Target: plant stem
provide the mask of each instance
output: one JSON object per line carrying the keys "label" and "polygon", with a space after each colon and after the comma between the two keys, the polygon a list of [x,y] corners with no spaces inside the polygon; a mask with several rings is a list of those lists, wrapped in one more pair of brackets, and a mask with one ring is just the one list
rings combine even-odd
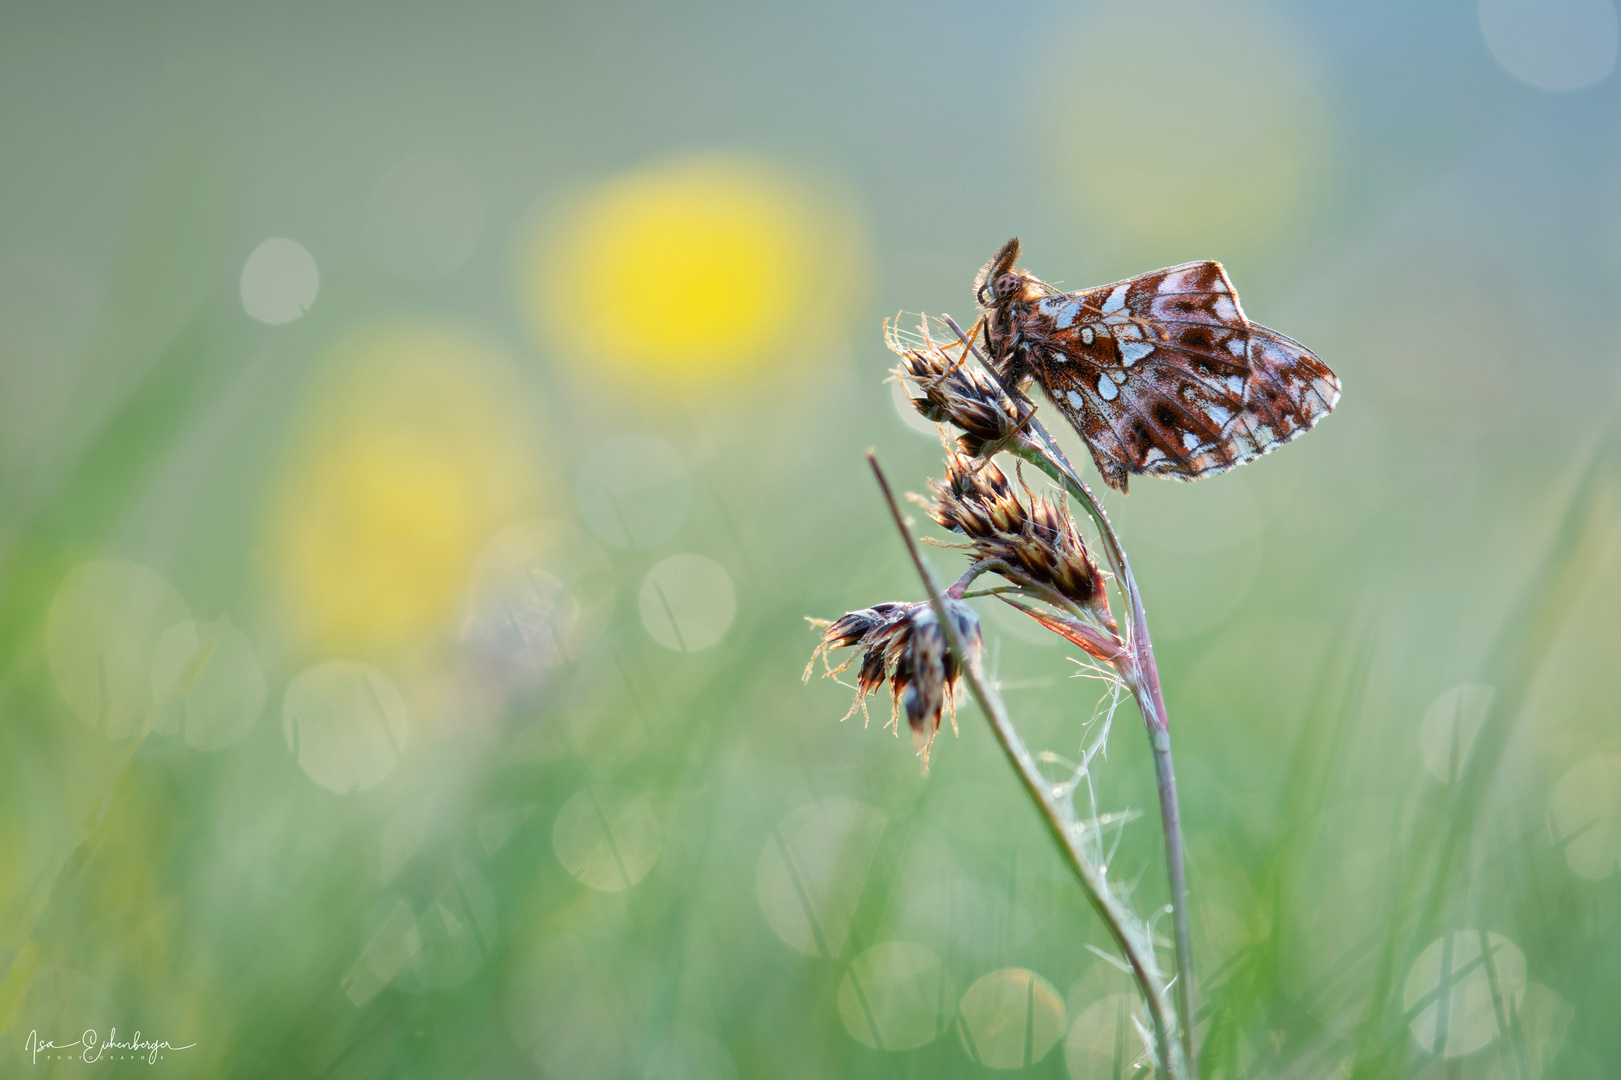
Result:
{"label": "plant stem", "polygon": [[945,607],[945,602],[907,526],[874,453],[869,451],[868,459],[922,582],[951,652],[959,658],[968,687],[989,720],[994,733],[1088,897],[1110,931],[1130,967],[1146,1003],[1156,1034],[1156,1048],[1161,1074],[1171,1080],[1192,1080],[1184,1041],[1177,1041],[1176,1014],[1163,984],[1158,980],[1151,939],[1145,934],[1141,940],[1128,929],[1133,918],[1108,889],[1100,874],[1093,868],[1079,848],[1080,833],[1055,800],[1054,784],[1047,780],[1015,729],[999,697],[982,679],[977,665],[968,661],[968,656]]}
{"label": "plant stem", "polygon": [[[1006,450],[1037,467],[1063,486],[1094,520],[1104,543],[1105,553],[1127,605],[1130,629],[1130,662],[1117,665],[1143,716],[1154,755],[1174,927],[1178,1001],[1183,1049],[1192,1080],[1197,1080],[1197,1062],[1193,1042],[1195,988],[1193,974],[1183,841],[1168,729],[1168,718],[1142,599],[1124,550],[1103,508],[1042,425],[1030,415],[1020,426],[1027,434],[1016,439]],[[943,319],[1015,406],[1033,413],[1036,406],[1024,394],[1003,381],[1000,374],[949,315]]]}
{"label": "plant stem", "polygon": [[1181,1037],[1192,1080],[1197,1080],[1197,1061],[1193,1045],[1194,1003],[1195,999],[1183,837],[1173,764],[1167,713],[1143,603],[1123,548],[1099,504],[1086,484],[1064,463],[1038,449],[1018,454],[1060,482],[1096,521],[1112,568],[1126,597],[1131,625],[1129,662],[1119,666],[1145,723],[1154,757],[1156,778],[1161,812],[1173,922],[1177,977],[1177,1005],[1182,1019]]}

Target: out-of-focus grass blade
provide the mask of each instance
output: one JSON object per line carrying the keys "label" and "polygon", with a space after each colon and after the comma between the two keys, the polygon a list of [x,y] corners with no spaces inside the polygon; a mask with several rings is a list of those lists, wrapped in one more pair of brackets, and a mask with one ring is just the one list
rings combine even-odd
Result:
{"label": "out-of-focus grass blade", "polygon": [[[41,636],[50,599],[71,565],[97,554],[186,426],[206,388],[207,370],[219,358],[209,331],[229,271],[240,187],[237,179],[254,124],[244,124],[241,103],[212,72],[173,76],[156,106],[158,120],[106,287],[102,318],[84,365],[83,410],[106,412],[98,428],[76,437],[70,430],[55,453],[75,459],[58,486],[20,511],[14,501],[0,527],[11,533],[0,546],[0,682],[8,683],[5,701],[14,706],[52,696],[42,671],[16,667],[20,658],[38,655],[29,646]],[[34,918],[65,910],[96,849],[94,824],[85,824],[77,851],[60,850],[40,860],[56,884],[43,883],[6,899],[7,924],[0,928],[0,953],[25,959],[0,975],[0,1014],[20,998],[37,963],[52,963],[51,942],[29,940],[44,931]],[[53,730],[57,718],[49,709],[9,708],[0,729],[0,761],[8,768],[74,768],[70,752]],[[10,817],[60,813],[77,823],[86,806],[43,807],[12,802],[37,795],[36,787],[0,781],[0,812]],[[116,760],[98,762],[96,772],[132,782]],[[126,763],[135,746],[119,749]]]}
{"label": "out-of-focus grass blade", "polygon": [[[77,409],[106,416],[81,444],[70,426],[57,453],[77,460],[62,472],[62,483],[34,505],[0,516],[0,527],[14,534],[0,544],[0,670],[8,668],[21,642],[41,627],[46,603],[67,568],[101,544],[129,506],[143,495],[143,482],[183,430],[206,386],[205,375],[216,356],[209,332],[223,293],[229,293],[242,173],[255,123],[244,121],[241,95],[230,92],[237,79],[211,71],[172,75],[157,104],[152,143],[134,186],[135,194],[107,280],[101,317],[86,359]],[[0,491],[0,506],[12,502]]]}
{"label": "out-of-focus grass blade", "polygon": [[1613,422],[1579,471],[1548,551],[1505,618],[1503,631],[1489,653],[1484,670],[1497,689],[1448,801],[1437,813],[1418,818],[1399,881],[1400,908],[1378,965],[1374,993],[1360,1037],[1353,1078],[1398,1075],[1405,1066],[1410,1044],[1400,991],[1402,975],[1423,947],[1452,925],[1450,919],[1465,900],[1459,869],[1476,827],[1481,803],[1492,782],[1531,687],[1596,561],[1587,543],[1601,498],[1615,474],[1618,428]]}

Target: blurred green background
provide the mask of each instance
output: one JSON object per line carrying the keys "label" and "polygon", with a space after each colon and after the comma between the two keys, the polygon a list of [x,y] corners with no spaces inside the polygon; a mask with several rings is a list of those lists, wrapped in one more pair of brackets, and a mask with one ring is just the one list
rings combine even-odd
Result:
{"label": "blurred green background", "polygon": [[[1253,318],[1308,343],[1343,377],[1339,412],[1286,451],[1195,486],[1143,479],[1109,505],[1143,584],[1167,689],[1188,832],[1206,1076],[1603,1078],[1621,1075],[1621,762],[1616,288],[1621,278],[1621,132],[1613,0],[1252,4],[766,5],[6,3],[0,13],[0,1076],[685,1078],[1138,1075],[1131,989],[972,705],[922,777],[909,740],[847,720],[848,691],[799,674],[816,638],[801,619],[921,595],[861,459],[870,444],[905,489],[938,470],[938,444],[896,409],[879,322],[899,309],[972,315],[972,273],[1016,233],[1033,273],[1073,289],[1196,258],[1224,260]],[[1055,640],[983,605],[989,659],[1031,744],[1073,754],[1098,695]],[[1110,871],[1150,914],[1166,899],[1150,765],[1130,706],[1119,713],[1099,805],[1128,815]],[[90,1065],[27,1049],[112,1029],[193,1048]]]}

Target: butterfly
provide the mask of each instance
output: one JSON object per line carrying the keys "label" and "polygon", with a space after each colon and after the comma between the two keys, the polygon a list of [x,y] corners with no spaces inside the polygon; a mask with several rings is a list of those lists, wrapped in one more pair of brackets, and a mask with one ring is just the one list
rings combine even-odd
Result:
{"label": "butterfly", "polygon": [[1125,494],[1130,474],[1143,473],[1189,481],[1224,471],[1294,440],[1337,405],[1342,387],[1334,372],[1302,344],[1247,319],[1225,270],[1215,261],[1191,262],[1075,293],[1063,293],[1014,266],[1021,249],[1017,237],[1005,244],[975,278],[976,297],[982,309],[989,359],[1005,384],[1021,388],[1035,380],[1058,410],[1085,439],[1103,480]]}

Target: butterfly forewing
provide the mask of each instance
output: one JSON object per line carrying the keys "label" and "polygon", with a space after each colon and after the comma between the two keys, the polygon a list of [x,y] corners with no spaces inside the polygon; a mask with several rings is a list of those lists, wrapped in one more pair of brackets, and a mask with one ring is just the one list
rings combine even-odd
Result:
{"label": "butterfly forewing", "polygon": [[1130,473],[1148,473],[1189,480],[1219,472],[1265,453],[1301,434],[1336,405],[1339,381],[1317,357],[1295,341],[1248,321],[1232,285],[1220,263],[1205,261],[1164,269],[1098,288],[1063,295],[1027,278],[1047,293],[1001,320],[1020,340],[1004,343],[998,353],[1023,357],[1022,364],[1085,439],[1106,482],[1123,492]]}

